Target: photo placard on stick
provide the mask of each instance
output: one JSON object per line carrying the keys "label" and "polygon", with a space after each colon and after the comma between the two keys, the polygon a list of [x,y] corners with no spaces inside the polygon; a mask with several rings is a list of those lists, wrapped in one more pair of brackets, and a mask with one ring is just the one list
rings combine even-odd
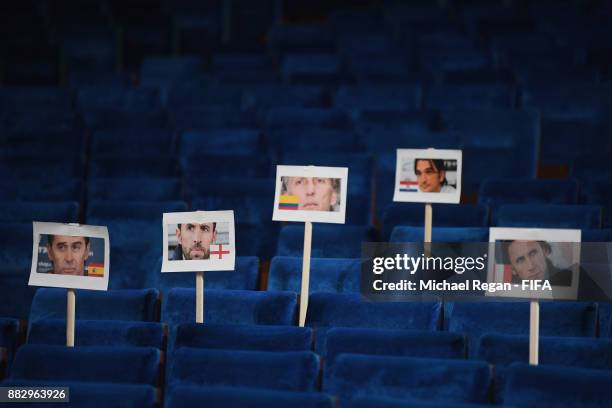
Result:
{"label": "photo placard on stick", "polygon": [[33,244],[31,272],[28,284],[32,286],[42,286],[74,289],[107,290],[109,278],[109,254],[110,250],[108,230],[106,226],[100,226],[39,222],[33,222]]}
{"label": "photo placard on stick", "polygon": [[397,149],[396,172],[393,201],[402,202],[447,203],[459,203],[461,195],[462,165],[462,150],[412,149]]}
{"label": "photo placard on stick", "polygon": [[[581,231],[569,229],[511,228],[490,228],[489,237],[490,244],[489,263],[487,282],[494,283],[508,283],[512,285],[512,291],[501,291],[494,296],[503,296],[536,299],[556,299],[575,300],[578,296]],[[550,289],[543,282],[548,281]]]}
{"label": "photo placard on stick", "polygon": [[348,173],[348,168],[337,167],[291,166],[278,165],[277,170],[273,217],[273,221],[290,221],[336,223],[345,224]]}
{"label": "photo placard on stick", "polygon": [[163,253],[162,272],[192,272],[215,271],[232,271],[235,267],[235,240],[234,211],[204,211],[163,213]]}

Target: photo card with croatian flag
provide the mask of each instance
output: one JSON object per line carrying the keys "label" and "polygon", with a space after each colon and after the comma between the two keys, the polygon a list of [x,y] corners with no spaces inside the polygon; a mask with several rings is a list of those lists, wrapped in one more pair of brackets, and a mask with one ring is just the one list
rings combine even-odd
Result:
{"label": "photo card with croatian flag", "polygon": [[447,203],[459,203],[461,195],[462,155],[462,150],[414,149],[397,149],[396,172],[393,201],[400,202]]}
{"label": "photo card with croatian flag", "polygon": [[348,168],[344,167],[296,166],[278,165],[277,169],[273,216],[273,221],[285,221],[336,223],[345,224],[347,198]]}
{"label": "photo card with croatian flag", "polygon": [[104,291],[108,290],[110,249],[108,230],[106,226],[99,226],[42,222],[33,222],[33,245],[31,270],[28,285],[77,289],[100,290]]}
{"label": "photo card with croatian flag", "polygon": [[225,211],[203,211],[164,213],[162,222],[163,226],[163,249],[162,272],[191,272],[214,271],[232,271],[235,267],[235,237],[234,214],[233,210]]}

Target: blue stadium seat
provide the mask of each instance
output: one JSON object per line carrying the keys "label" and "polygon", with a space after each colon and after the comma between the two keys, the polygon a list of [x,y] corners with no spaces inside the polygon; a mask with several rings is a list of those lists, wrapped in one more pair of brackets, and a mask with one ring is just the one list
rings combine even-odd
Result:
{"label": "blue stadium seat", "polygon": [[[76,320],[115,320],[142,321],[149,322],[158,320],[156,307],[159,293],[156,289],[128,289],[104,292],[100,291],[76,290]],[[49,288],[39,288],[34,297],[28,321],[31,326],[37,321],[56,318],[64,319],[66,315],[66,293],[65,289]]]}
{"label": "blue stadium seat", "polygon": [[[19,341],[20,331],[20,322],[16,319],[4,317],[0,317],[0,348],[6,352],[6,356],[1,356],[0,358],[6,357],[9,363],[10,362],[17,347]],[[0,377],[4,371],[0,368]],[[3,366],[0,361],[0,367]]]}
{"label": "blue stadium seat", "polygon": [[[486,301],[468,302],[458,301],[445,303],[444,319],[444,329],[453,332],[465,334],[468,338],[468,356],[473,357],[479,355],[478,345],[480,337],[488,333],[507,334],[528,334],[529,326],[529,303],[524,301]],[[558,336],[591,337],[595,336],[597,307],[594,303],[582,302],[545,302],[541,303],[540,335],[545,336]]]}
{"label": "blue stadium seat", "polygon": [[[220,289],[249,290],[254,291],[258,289],[259,267],[259,258],[252,256],[237,256],[235,262],[235,271],[209,271],[204,274],[204,284],[206,289]],[[173,288],[179,287],[188,288],[193,288],[195,284],[195,275],[192,273],[160,273],[161,268],[158,260],[155,269],[152,268],[145,278],[145,283],[146,287],[154,287],[165,293]]]}
{"label": "blue stadium seat", "polygon": [[[271,325],[290,325],[294,323],[297,304],[297,294],[289,292],[268,292],[233,290],[221,290],[209,289],[204,292],[204,322],[216,324],[248,324]],[[181,323],[188,323],[195,322],[195,290],[187,288],[173,288],[166,293],[162,305],[162,321],[173,327]]]}
{"label": "blue stadium seat", "polygon": [[289,84],[312,84],[335,85],[341,81],[343,68],[341,58],[333,53],[317,54],[285,54],[280,68],[282,81]]}
{"label": "blue stadium seat", "polygon": [[1,270],[3,274],[12,271],[29,271],[31,263],[33,228],[31,222],[17,223],[6,222],[0,225],[0,244],[3,249],[0,253],[0,260]]}
{"label": "blue stadium seat", "polygon": [[575,368],[563,368],[556,366],[529,366],[525,364],[517,364],[509,368],[508,383],[504,393],[504,400],[506,405],[531,407],[536,406],[560,406],[558,405],[589,407],[606,406],[612,397],[612,375],[609,370],[598,370]]}
{"label": "blue stadium seat", "polygon": [[442,306],[438,301],[390,302],[374,302],[363,299],[360,294],[346,293],[314,293],[310,295],[306,321],[306,325],[315,329],[315,351],[324,350],[327,331],[333,327],[347,327],[434,331],[438,329],[441,322],[441,314]]}
{"label": "blue stadium seat", "polygon": [[603,222],[602,226],[605,228],[612,228],[612,177],[591,181],[583,185],[582,194],[582,202],[589,204],[595,204],[603,207]]}
{"label": "blue stadium seat", "polygon": [[[434,227],[486,227],[488,224],[488,207],[482,204],[474,205],[465,204],[455,205],[432,204],[432,222]],[[386,208],[383,214],[381,237],[384,240],[388,240],[394,227],[399,225],[420,227],[424,225],[424,204],[412,203],[394,203]]]}
{"label": "blue stadium seat", "polygon": [[[250,188],[245,185],[244,177],[263,179],[271,175],[271,159],[263,155],[254,153],[248,154],[231,154],[209,155],[196,153],[185,155],[181,158],[181,162],[184,173],[187,179],[186,186],[189,190],[202,191],[207,189],[209,184],[213,184],[217,188],[224,194],[232,193],[238,195],[237,187],[239,187],[239,183],[245,188]],[[262,184],[263,180],[257,180],[258,186]],[[271,182],[268,187],[273,189],[273,182]]]}
{"label": "blue stadium seat", "polygon": [[268,34],[268,48],[274,58],[278,61],[285,53],[328,52],[334,52],[333,34],[329,29],[320,25],[281,25],[277,24],[272,27]]}
{"label": "blue stadium seat", "polygon": [[595,123],[603,123],[609,113],[610,103],[609,98],[610,88],[599,84],[589,83],[566,83],[561,85],[549,86],[535,86],[522,90],[522,106],[535,108],[541,111],[543,120],[583,120]]}
{"label": "blue stadium seat", "polygon": [[260,407],[279,408],[290,406],[308,408],[333,408],[332,400],[328,395],[317,392],[302,392],[269,390],[250,388],[213,386],[215,387],[187,386],[182,385],[174,387],[167,398],[165,406],[169,408],[188,407],[200,407],[204,403],[206,407],[213,408],[235,407],[254,408]]}
{"label": "blue stadium seat", "polygon": [[76,202],[11,202],[4,201],[0,203],[0,221],[7,223],[29,223],[33,221],[69,223],[78,221],[79,209],[79,204]]}
{"label": "blue stadium seat", "polygon": [[146,157],[131,158],[127,160],[124,158],[99,158],[90,161],[89,168],[89,177],[94,178],[133,177],[175,177],[180,176],[180,164],[177,158],[165,156],[144,156]]}
{"label": "blue stadium seat", "polygon": [[192,129],[236,129],[249,128],[255,126],[255,121],[253,115],[245,112],[239,107],[215,106],[214,104],[211,106],[194,106],[175,108],[170,112],[169,117],[172,124],[179,132]]}
{"label": "blue stadium seat", "polygon": [[485,403],[492,378],[491,370],[487,363],[479,361],[465,361],[454,359],[442,359],[387,356],[374,356],[354,354],[344,354],[337,358],[326,392],[342,398],[355,398],[375,395],[388,398],[414,398],[428,401],[474,403]]}
{"label": "blue stadium seat", "polygon": [[[465,359],[465,340],[463,335],[445,332],[431,332],[404,330],[348,328],[333,328],[328,331],[326,344],[322,356],[325,363],[324,374],[327,380],[330,373],[334,371],[334,365],[340,355],[344,354],[358,354],[428,358]],[[323,380],[324,389],[329,385]]]}
{"label": "blue stadium seat", "polygon": [[164,129],[145,127],[146,128],[102,130],[95,132],[92,136],[90,149],[93,157],[128,157],[131,159],[141,156],[170,156],[175,150],[175,135],[170,129]]}
{"label": "blue stadium seat", "polygon": [[279,227],[279,223],[273,222],[269,222],[268,224],[244,222],[236,222],[235,225],[237,239],[236,246],[236,252],[238,256],[256,256],[262,259],[270,259],[276,251],[276,246],[278,239]]}
{"label": "blue stadium seat", "polygon": [[353,399],[348,399],[340,401],[340,408],[421,408],[473,408],[491,406],[487,404],[454,403],[447,401],[440,402],[438,401],[428,401],[420,399],[402,397],[400,398],[362,397],[358,397]]}
{"label": "blue stadium seat", "polygon": [[[606,352],[612,345],[612,339],[606,339],[571,337],[555,337],[541,336],[539,340],[539,351],[538,364],[562,366],[566,367],[585,368],[608,370],[612,368],[612,361]],[[496,401],[501,404],[509,366],[513,363],[527,363],[529,359],[529,336],[487,334],[480,337],[477,359],[487,361],[495,366],[496,379],[494,387]]]}
{"label": "blue stadium seat", "polygon": [[[317,225],[313,230],[311,256],[317,258],[359,258],[361,255],[361,244],[364,242],[371,242],[376,240],[372,228],[368,226],[346,225]],[[277,255],[299,257],[303,255],[304,241],[304,229],[303,225],[287,225],[281,228],[278,242]]]}
{"label": "blue stadium seat", "polygon": [[571,175],[583,182],[587,183],[593,181],[612,177],[612,172],[610,169],[609,163],[612,158],[612,154],[605,152],[598,152],[594,153],[589,153],[580,155],[571,162]]}
{"label": "blue stadium seat", "polygon": [[142,176],[144,177],[127,177],[97,178],[89,181],[87,194],[88,202],[105,201],[166,201],[181,200],[184,198],[183,185],[179,178],[172,178],[150,177]]}
{"label": "blue stadium seat", "polygon": [[0,110],[5,111],[11,109],[21,110],[52,107],[60,107],[68,109],[72,107],[72,101],[70,93],[66,90],[58,87],[3,87],[0,91]]}
{"label": "blue stadium seat", "polygon": [[509,204],[500,206],[494,214],[490,225],[504,227],[523,227],[546,228],[561,228],[594,229],[601,228],[602,222],[602,214],[601,207],[593,205],[533,204]]}
{"label": "blue stadium seat", "polygon": [[[209,210],[232,209],[234,212],[235,223],[263,225],[261,224],[271,223],[273,207],[273,196],[251,196],[246,201],[242,195],[236,195],[240,190],[231,195],[226,195],[220,194],[216,196],[207,196],[203,195],[193,199],[191,207],[195,210]],[[266,226],[266,231],[270,230]]]}
{"label": "blue stadium seat", "polygon": [[349,111],[356,117],[362,110],[372,110],[376,111],[385,110],[393,110],[416,111],[420,110],[422,103],[422,88],[420,84],[415,83],[413,84],[375,85],[363,86],[343,86],[338,89],[334,97],[334,106]]}
{"label": "blue stadium seat", "polygon": [[275,130],[300,128],[307,129],[327,128],[330,129],[348,129],[352,126],[349,118],[343,111],[336,109],[292,107],[279,107],[269,109],[266,116],[264,126],[266,134]]}
{"label": "blue stadium seat", "polygon": [[[39,156],[27,155],[29,156],[13,156],[0,158],[0,170],[4,174],[11,174],[12,178],[44,182],[48,183],[52,181],[57,183],[57,179],[64,179],[68,180],[75,179],[82,179],[84,172],[84,160],[82,156],[75,156],[49,157],[45,155]],[[40,166],[44,162],[44,168]]]}
{"label": "blue stadium seat", "polygon": [[226,155],[253,155],[260,151],[262,142],[261,134],[259,130],[255,128],[246,128],[242,129],[219,129],[187,130],[181,135],[179,152],[182,157],[190,156],[215,155],[213,154]]}
{"label": "blue stadium seat", "polygon": [[179,84],[169,89],[167,102],[169,109],[173,111],[178,108],[195,107],[221,107],[241,109],[242,103],[242,95],[243,91],[241,86],[233,84],[221,84],[209,83],[202,85],[194,85],[190,83]]}
{"label": "blue stadium seat", "polygon": [[188,208],[186,203],[182,201],[152,202],[140,202],[100,201],[98,202],[92,202],[88,205],[86,218],[88,223],[93,224],[104,224],[115,221],[135,221],[152,222],[161,221],[163,212],[176,212],[187,211]]}
{"label": "blue stadium seat", "polygon": [[174,348],[186,347],[207,349],[242,350],[279,352],[298,351],[310,351],[312,347],[312,330],[304,327],[260,325],[237,325],[184,323],[178,326]]}
{"label": "blue stadium seat", "polygon": [[2,125],[3,133],[0,137],[0,143],[4,144],[2,155],[8,157],[25,156],[68,157],[75,158],[84,156],[86,147],[84,130],[78,128],[56,129],[35,129],[31,130],[25,129],[5,129]]}
{"label": "blue stadium seat", "polygon": [[159,381],[161,353],[159,349],[140,347],[81,347],[71,348],[63,346],[43,345],[28,345],[21,346],[16,355],[10,374],[11,381],[28,380],[48,381],[101,382],[117,384],[140,384],[157,386]]}
{"label": "blue stadium seat", "polygon": [[159,405],[158,390],[154,387],[150,385],[138,384],[119,384],[107,382],[83,382],[79,380],[72,381],[42,380],[30,380],[17,379],[4,381],[1,386],[24,387],[69,387],[69,404],[74,407],[81,407],[110,406],[114,405],[120,400],[122,407],[129,408],[153,408]]}
{"label": "blue stadium seat", "polygon": [[277,107],[322,107],[325,105],[326,97],[323,87],[315,85],[291,85],[272,83],[264,83],[247,86],[244,91],[245,108],[256,111],[258,122],[263,123],[268,110]]}
{"label": "blue stadium seat", "polygon": [[69,201],[80,202],[83,195],[83,182],[78,178],[68,178],[59,183],[55,180],[16,180],[12,181],[8,180],[0,182],[0,200],[5,201],[44,201],[48,202],[55,201]]}
{"label": "blue stadium seat", "polygon": [[429,89],[424,98],[424,107],[427,109],[470,108],[513,108],[515,104],[515,96],[517,92],[514,86],[506,84],[466,84],[454,85],[438,84]]}
{"label": "blue stadium seat", "polygon": [[557,180],[551,179],[545,180],[541,180],[509,178],[502,179],[498,178],[488,178],[481,185],[478,197],[479,202],[493,208],[499,207],[500,205],[509,204],[576,204],[578,199],[578,184],[576,180]]}
{"label": "blue stadium seat", "polygon": [[143,60],[140,71],[141,83],[160,78],[178,78],[195,75],[203,71],[204,67],[204,63],[201,57],[191,56],[175,57],[148,57]]}
{"label": "blue stadium seat", "polygon": [[612,302],[598,302],[599,312],[598,320],[599,328],[599,337],[612,337]]}
{"label": "blue stadium seat", "polygon": [[[75,320],[75,347],[101,346],[124,347],[151,347],[163,350],[165,337],[165,331],[162,323],[150,322],[106,320]],[[41,319],[32,323],[29,329],[27,341],[28,344],[40,344],[61,346],[66,344],[66,319]]]}
{"label": "blue stadium seat", "polygon": [[314,150],[324,152],[359,152],[363,150],[358,141],[359,137],[356,132],[350,130],[328,129],[322,128],[312,129],[307,128],[303,129],[283,129],[268,132],[266,136],[266,143],[270,151],[277,152],[282,155],[285,152],[291,152],[309,150]]}
{"label": "blue stadium seat", "polygon": [[535,178],[537,170],[537,163],[539,148],[540,117],[537,112],[519,110],[480,108],[455,108],[442,111],[442,115],[450,131],[462,134],[463,156],[464,169],[463,174],[463,185],[467,192],[476,192],[484,174],[488,177],[512,177]]}
{"label": "blue stadium seat", "polygon": [[[309,293],[324,292],[338,293],[343,292],[358,293],[360,290],[361,260],[357,259],[312,258],[310,265],[310,276]],[[275,256],[271,259],[267,290],[300,292],[301,285],[302,257]]]}
{"label": "blue stadium seat", "polygon": [[[440,242],[444,243],[457,242],[488,242],[488,238],[489,232],[488,228],[482,227],[434,227],[432,230],[432,242]],[[402,242],[406,243],[415,242],[424,242],[424,227],[396,226],[392,230],[389,242]]]}
{"label": "blue stadium seat", "polygon": [[580,156],[587,155],[592,152],[605,152],[608,148],[608,143],[605,130],[599,125],[577,120],[567,121],[543,121],[541,133],[541,147],[540,156],[541,160],[544,164],[561,165],[566,165]]}
{"label": "blue stadium seat", "polygon": [[249,351],[241,350],[214,350],[183,347],[175,351],[167,382],[166,390],[172,391],[175,387],[181,385],[226,386],[304,392],[315,391],[320,369],[319,357],[310,351],[282,352]]}

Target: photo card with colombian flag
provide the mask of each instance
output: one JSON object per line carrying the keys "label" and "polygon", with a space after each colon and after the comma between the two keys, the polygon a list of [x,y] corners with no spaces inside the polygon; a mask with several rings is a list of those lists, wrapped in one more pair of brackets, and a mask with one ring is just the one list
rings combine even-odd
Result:
{"label": "photo card with colombian flag", "polygon": [[462,150],[414,149],[397,149],[396,171],[393,201],[400,202],[447,203],[459,203],[461,195]]}
{"label": "photo card with colombian flag", "polygon": [[109,260],[110,250],[108,230],[106,226],[98,226],[41,222],[33,222],[33,246],[31,271],[28,285],[33,286],[44,286],[76,289],[107,290],[109,278]]}
{"label": "photo card with colombian flag", "polygon": [[226,211],[203,211],[163,213],[163,251],[162,272],[192,272],[215,271],[232,271],[235,267],[235,237],[234,214],[233,210]]}
{"label": "photo card with colombian flag", "polygon": [[348,168],[342,167],[296,166],[277,165],[275,194],[273,216],[273,221],[290,221],[336,223],[345,224],[345,219],[348,176]]}
{"label": "photo card with colombian flag", "polygon": [[[489,292],[485,293],[490,296],[501,296],[536,299],[553,299],[576,300],[578,295],[580,275],[581,230],[575,229],[512,228],[491,227],[489,231],[489,266],[487,276],[487,283],[503,283],[512,285],[512,291],[497,291],[493,294]],[[549,282],[550,287],[544,287],[543,281]]]}

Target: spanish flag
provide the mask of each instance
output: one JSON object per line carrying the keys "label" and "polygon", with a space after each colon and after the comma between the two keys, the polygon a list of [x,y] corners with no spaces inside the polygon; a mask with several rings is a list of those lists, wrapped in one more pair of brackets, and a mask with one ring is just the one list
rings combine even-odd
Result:
{"label": "spanish flag", "polygon": [[279,210],[298,210],[299,198],[298,196],[288,195],[282,195],[280,196],[279,205]]}
{"label": "spanish flag", "polygon": [[103,277],[104,275],[104,264],[100,263],[92,263],[88,265],[88,271],[87,276],[94,277]]}

